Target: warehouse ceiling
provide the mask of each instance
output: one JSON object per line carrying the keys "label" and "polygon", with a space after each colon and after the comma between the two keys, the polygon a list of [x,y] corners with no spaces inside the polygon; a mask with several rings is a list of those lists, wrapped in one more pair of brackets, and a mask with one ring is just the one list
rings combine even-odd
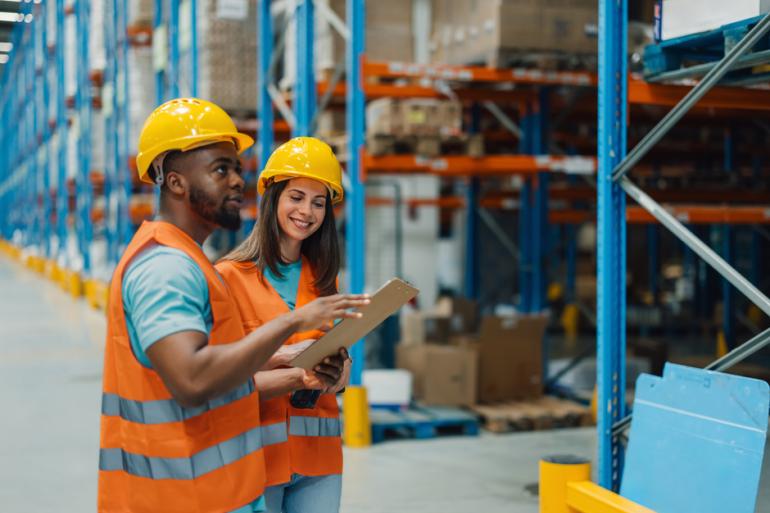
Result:
{"label": "warehouse ceiling", "polygon": [[19,12],[21,1],[9,0],[0,0],[0,73],[1,73],[8,58],[7,56],[9,51],[12,51],[9,44],[11,40],[13,28],[22,21],[13,18]]}

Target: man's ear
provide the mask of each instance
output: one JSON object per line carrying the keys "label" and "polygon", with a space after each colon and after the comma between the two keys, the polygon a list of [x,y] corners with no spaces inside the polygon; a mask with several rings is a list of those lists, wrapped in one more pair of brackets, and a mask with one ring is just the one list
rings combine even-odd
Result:
{"label": "man's ear", "polygon": [[188,184],[184,177],[179,173],[172,171],[168,171],[165,177],[165,185],[172,194],[179,195],[184,195],[187,190]]}

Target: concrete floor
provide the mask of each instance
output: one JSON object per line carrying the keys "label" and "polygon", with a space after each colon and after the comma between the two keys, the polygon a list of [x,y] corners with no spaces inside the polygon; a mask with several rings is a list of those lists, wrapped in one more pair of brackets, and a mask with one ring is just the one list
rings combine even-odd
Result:
{"label": "concrete floor", "polygon": [[[42,278],[0,257],[0,399],[4,412],[0,417],[0,508],[5,513],[49,511],[60,513],[81,513],[95,510],[102,351],[105,323],[101,313],[92,310],[82,302],[76,302]],[[584,429],[494,436],[443,438],[425,442],[404,441],[389,442],[364,450],[346,450],[343,507],[344,513],[429,512],[456,513],[474,511],[489,513],[537,513],[537,499],[530,490],[537,480],[537,461],[542,455],[567,453],[588,457],[594,454],[594,430]],[[761,486],[759,513],[770,513],[770,483]],[[770,473],[770,458],[766,458],[764,480]]]}

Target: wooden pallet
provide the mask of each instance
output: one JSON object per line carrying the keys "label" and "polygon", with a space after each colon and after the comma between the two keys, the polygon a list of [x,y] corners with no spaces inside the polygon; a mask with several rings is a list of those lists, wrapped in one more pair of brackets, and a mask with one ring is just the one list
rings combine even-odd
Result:
{"label": "wooden pallet", "polygon": [[[643,57],[645,78],[651,80],[676,71],[692,70],[692,77],[702,76],[708,70],[698,65],[713,63],[719,60],[735,46],[762,17],[757,17],[726,25],[710,31],[669,39],[645,48]],[[768,62],[766,58],[747,66],[737,66],[727,76],[729,80],[744,79],[757,71],[753,68],[761,68],[760,64]],[[743,59],[748,60],[758,58],[762,59],[761,55],[770,49],[770,39],[765,36]],[[759,69],[759,73],[764,77],[767,71]]]}
{"label": "wooden pallet", "polygon": [[401,136],[389,135],[373,135],[367,136],[366,143],[367,152],[374,156],[378,156],[394,154],[413,154],[428,157],[437,157],[443,155],[459,155],[480,156],[484,154],[484,144],[483,137],[479,134],[462,134],[453,136],[431,135],[405,135]]}
{"label": "wooden pallet", "polygon": [[516,431],[527,431],[592,425],[592,420],[589,408],[570,401],[549,397],[544,397],[536,400],[517,402],[510,402],[492,405],[476,405],[470,408],[481,419],[483,427],[489,431],[497,433]]}
{"label": "wooden pallet", "polygon": [[378,443],[387,439],[400,438],[429,439],[445,435],[459,435],[474,436],[478,434],[479,428],[476,416],[459,409],[440,407],[425,407],[420,406],[401,411],[395,411],[374,409],[370,410],[370,419],[372,427],[372,443]]}

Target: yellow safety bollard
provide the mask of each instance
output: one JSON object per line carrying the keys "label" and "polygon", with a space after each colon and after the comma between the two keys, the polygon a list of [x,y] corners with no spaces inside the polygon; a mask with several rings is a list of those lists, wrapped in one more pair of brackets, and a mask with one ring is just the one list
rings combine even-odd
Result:
{"label": "yellow safety bollard", "polygon": [[67,281],[67,291],[71,294],[73,298],[80,298],[83,294],[83,282],[79,273],[73,271],[69,271]]}
{"label": "yellow safety bollard", "polygon": [[363,386],[348,386],[345,391],[343,397],[343,404],[344,426],[343,439],[346,446],[356,448],[367,447],[371,445],[371,428],[366,390]]}
{"label": "yellow safety bollard", "polygon": [[34,266],[34,271],[41,275],[44,274],[45,270],[45,260],[41,257],[35,257]]}
{"label": "yellow safety bollard", "polygon": [[96,292],[96,284],[94,280],[85,280],[83,284],[84,295],[86,299],[86,301],[92,308],[97,309],[98,307]]}
{"label": "yellow safety bollard", "polygon": [[716,359],[720,358],[724,356],[728,353],[728,349],[724,332],[720,330],[717,336],[716,349]]}
{"label": "yellow safety bollard", "polygon": [[574,513],[573,509],[567,505],[567,492],[569,482],[590,481],[591,467],[589,461],[578,457],[566,455],[567,456],[552,456],[541,459],[539,465],[539,477],[540,513]]}
{"label": "yellow safety bollard", "polygon": [[568,347],[574,348],[576,344],[579,330],[580,311],[575,303],[565,305],[561,316],[560,321],[565,333],[566,340]]}
{"label": "yellow safety bollard", "polygon": [[553,302],[559,301],[563,297],[564,293],[564,289],[561,284],[556,282],[552,282],[548,287],[547,292],[547,297],[548,301]]}

